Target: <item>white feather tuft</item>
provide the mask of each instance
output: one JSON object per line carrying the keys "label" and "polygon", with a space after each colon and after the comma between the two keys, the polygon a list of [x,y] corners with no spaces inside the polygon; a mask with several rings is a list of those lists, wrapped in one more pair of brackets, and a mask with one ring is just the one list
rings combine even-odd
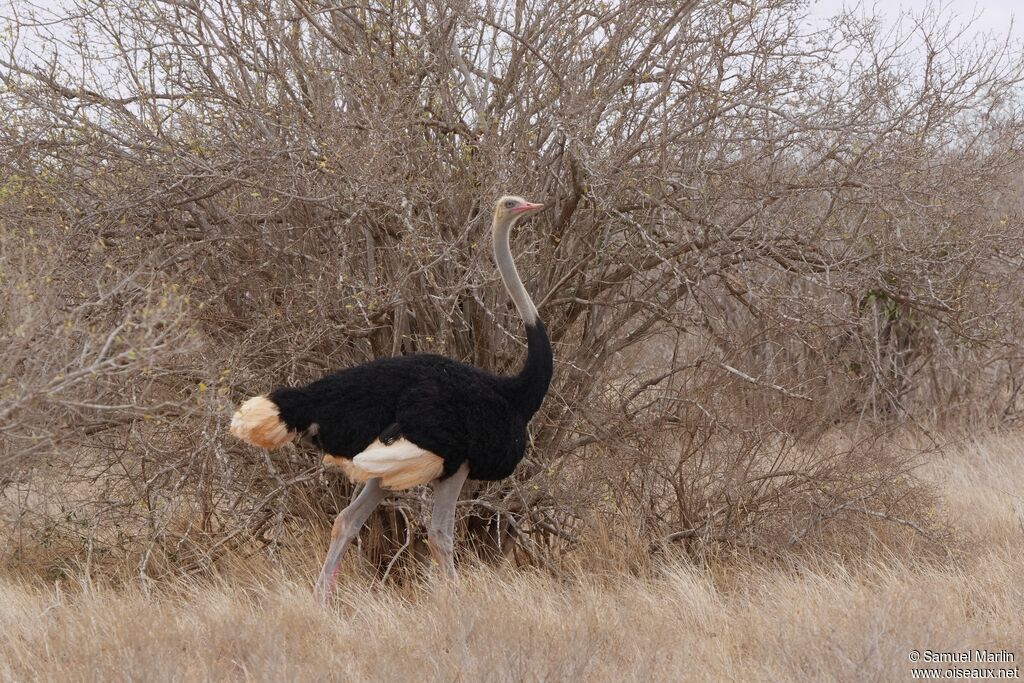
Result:
{"label": "white feather tuft", "polygon": [[268,398],[264,396],[257,396],[246,400],[233,415],[230,428],[230,433],[240,439],[256,446],[267,449],[279,448],[289,442],[295,435],[280,418],[278,407]]}
{"label": "white feather tuft", "polygon": [[376,440],[365,450],[353,458],[350,466],[346,472],[353,481],[365,481],[375,478],[381,478],[381,486],[392,490],[405,489],[437,479],[442,474],[444,462],[442,458],[401,437],[388,446]]}

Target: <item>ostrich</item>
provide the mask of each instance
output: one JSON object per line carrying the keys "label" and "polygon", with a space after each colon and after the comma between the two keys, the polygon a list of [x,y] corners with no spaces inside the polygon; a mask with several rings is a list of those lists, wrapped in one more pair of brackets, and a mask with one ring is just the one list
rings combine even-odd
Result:
{"label": "ostrich", "polygon": [[323,463],[328,470],[344,472],[352,481],[366,484],[334,521],[329,548],[315,589],[322,604],[327,602],[344,552],[388,490],[401,490],[432,481],[435,498],[428,533],[430,553],[445,578],[454,579],[453,539],[456,501],[466,479],[499,480],[510,476],[525,453],[528,422],[541,406],[553,373],[553,356],[546,330],[515,266],[509,244],[509,231],[519,220],[540,211],[544,206],[515,196],[503,196],[495,204],[492,227],[494,259],[502,281],[525,324],[528,344],[525,363],[516,375],[499,376],[446,357],[428,354],[379,359],[331,374],[301,388],[283,387],[245,401],[232,418],[230,430],[234,436],[266,450],[280,447],[301,435],[325,452]]}

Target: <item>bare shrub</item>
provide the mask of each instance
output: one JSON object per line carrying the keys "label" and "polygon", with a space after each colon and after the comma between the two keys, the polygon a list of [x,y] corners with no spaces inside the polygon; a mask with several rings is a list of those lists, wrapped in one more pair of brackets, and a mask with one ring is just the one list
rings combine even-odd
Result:
{"label": "bare shrub", "polygon": [[[203,568],[230,547],[275,549],[287,539],[288,522],[333,510],[347,493],[345,484],[324,481],[311,454],[298,448],[264,457],[226,438],[225,421],[239,398],[379,356],[435,350],[501,372],[514,367],[523,353],[521,330],[490,263],[485,212],[493,195],[512,189],[550,204],[547,215],[517,236],[514,248],[555,343],[556,382],[533,431],[533,448],[514,479],[474,491],[462,523],[481,551],[547,563],[610,519],[629,520],[634,536],[653,548],[680,539],[690,548],[791,548],[879,523],[939,535],[922,515],[929,497],[912,476],[914,460],[881,438],[895,423],[973,418],[1013,419],[1020,401],[1021,134],[1022,52],[1010,43],[972,44],[937,14],[887,35],[872,21],[840,16],[829,30],[807,35],[794,0],[729,3],[590,2],[331,5],[312,2],[237,5],[196,0],[146,4],[81,0],[57,24],[16,5],[0,51],[2,278],[0,310],[0,471],[22,529],[43,529],[61,553],[135,557],[142,573]],[[419,502],[413,493],[381,515],[385,557],[417,545],[405,511]]]}

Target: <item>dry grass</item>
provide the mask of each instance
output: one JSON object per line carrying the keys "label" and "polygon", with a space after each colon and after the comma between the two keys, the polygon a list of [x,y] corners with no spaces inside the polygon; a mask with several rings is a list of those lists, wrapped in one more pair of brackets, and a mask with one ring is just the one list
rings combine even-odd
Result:
{"label": "dry grass", "polygon": [[211,584],[161,586],[148,595],[140,589],[42,587],[11,579],[0,581],[0,677],[7,680],[339,680],[541,681],[582,680],[891,680],[910,678],[909,650],[1006,649],[1024,657],[1024,557],[1021,497],[1024,475],[1014,463],[1024,444],[1021,435],[967,440],[927,471],[946,493],[947,513],[960,529],[967,551],[963,558],[940,565],[913,562],[910,558],[878,560],[850,568],[825,559],[794,561],[790,567],[736,566],[704,570],[677,565],[663,568],[648,579],[592,574],[559,580],[543,574],[481,568],[466,570],[459,589],[438,589],[428,584],[382,590],[357,577],[347,580],[333,608],[320,610],[310,596],[311,563],[285,563],[277,569],[237,569]]}

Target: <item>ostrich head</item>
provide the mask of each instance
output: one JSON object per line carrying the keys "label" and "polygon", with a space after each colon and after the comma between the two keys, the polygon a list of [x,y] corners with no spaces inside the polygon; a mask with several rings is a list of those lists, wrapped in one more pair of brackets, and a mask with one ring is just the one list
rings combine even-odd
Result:
{"label": "ostrich head", "polygon": [[535,213],[544,208],[544,204],[538,203],[532,203],[520,197],[507,195],[500,198],[495,205],[495,219],[502,222],[508,221],[510,223],[515,220]]}

